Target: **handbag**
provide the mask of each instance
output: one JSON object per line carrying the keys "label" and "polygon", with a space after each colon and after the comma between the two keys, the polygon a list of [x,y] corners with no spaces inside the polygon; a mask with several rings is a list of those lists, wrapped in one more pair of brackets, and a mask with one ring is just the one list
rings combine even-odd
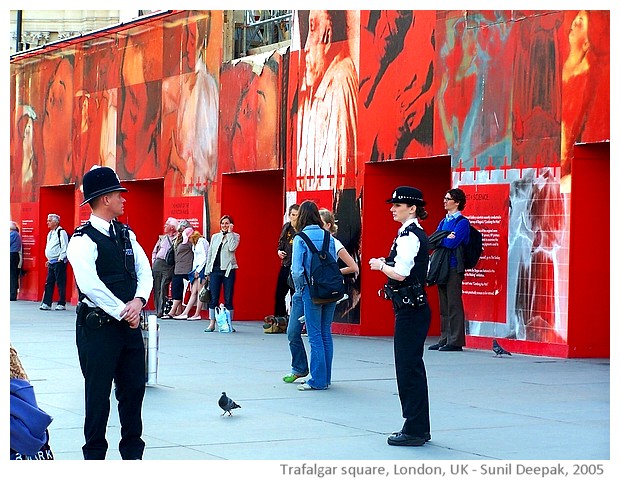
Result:
{"label": "handbag", "polygon": [[203,303],[209,303],[211,298],[210,291],[208,287],[208,279],[202,287],[198,295],[199,301]]}

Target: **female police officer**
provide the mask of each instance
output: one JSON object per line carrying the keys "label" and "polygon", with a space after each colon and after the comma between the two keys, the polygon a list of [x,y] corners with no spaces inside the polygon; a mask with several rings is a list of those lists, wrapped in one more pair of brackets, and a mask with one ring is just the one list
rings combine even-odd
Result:
{"label": "female police officer", "polygon": [[387,258],[371,258],[369,262],[371,270],[379,270],[388,277],[384,290],[385,296],[392,300],[395,316],[394,349],[397,384],[403,415],[405,421],[401,431],[396,432],[388,437],[387,443],[391,445],[408,446],[420,446],[430,439],[430,428],[428,390],[425,366],[423,360],[424,343],[429,329],[431,315],[423,287],[425,283],[428,264],[428,237],[418,222],[428,217],[424,207],[425,203],[421,190],[408,186],[401,186],[394,191],[392,197],[386,201],[393,204],[390,209],[395,221],[402,224]]}
{"label": "female police officer", "polygon": [[85,381],[85,411],[83,455],[85,459],[105,459],[108,445],[105,437],[110,405],[110,392],[114,380],[121,429],[119,451],[123,459],[142,459],[143,450],[141,409],[145,390],[145,352],[141,333],[139,329],[140,313],[151,293],[153,282],[149,260],[132,231],[115,218],[123,214],[125,199],[120,195],[127,190],[121,186],[118,176],[111,168],[95,166],[83,177],[84,204],[89,203],[92,213],[88,222],[76,229],[68,245],[67,256],[72,266],[79,291],[76,326],[76,340],[80,364]]}

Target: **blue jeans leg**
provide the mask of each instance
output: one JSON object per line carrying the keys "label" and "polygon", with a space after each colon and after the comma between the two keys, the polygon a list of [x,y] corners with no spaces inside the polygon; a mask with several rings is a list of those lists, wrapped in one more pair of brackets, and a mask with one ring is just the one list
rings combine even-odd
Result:
{"label": "blue jeans leg", "polygon": [[210,273],[209,279],[210,301],[208,305],[210,310],[215,309],[215,307],[219,306],[220,300],[220,294],[224,276],[223,272],[219,271],[214,271]]}
{"label": "blue jeans leg", "polygon": [[234,308],[233,304],[234,288],[236,276],[236,269],[231,269],[229,275],[222,278],[222,282],[224,290],[224,304],[226,308],[231,312]]}
{"label": "blue jeans leg", "polygon": [[312,378],[307,382],[310,386],[316,389],[326,389],[329,385],[331,381],[331,371],[333,356],[333,342],[331,332],[331,325],[336,307],[335,302],[321,305],[314,304],[311,299],[308,289],[304,288],[302,294],[306,324],[311,351],[310,366],[310,373]]}
{"label": "blue jeans leg", "polygon": [[287,333],[292,360],[291,365],[291,373],[298,375],[307,375],[309,371],[308,368],[308,360],[304,344],[301,335],[302,325],[299,321],[299,317],[303,314],[303,302],[301,292],[296,292],[292,298],[291,310],[287,329]]}

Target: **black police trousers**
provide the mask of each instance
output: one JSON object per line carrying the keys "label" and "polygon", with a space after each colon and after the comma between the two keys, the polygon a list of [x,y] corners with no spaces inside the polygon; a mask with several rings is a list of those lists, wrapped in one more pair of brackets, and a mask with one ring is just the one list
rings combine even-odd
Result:
{"label": "black police trousers", "polygon": [[428,304],[417,309],[407,304],[395,309],[394,353],[397,384],[402,410],[402,414],[405,420],[402,430],[403,433],[420,437],[430,433],[429,402],[426,372],[423,359],[424,345],[430,325],[431,312]]}
{"label": "black police trousers", "polygon": [[121,427],[120,454],[123,460],[141,459],[145,444],[141,437],[142,433],[142,420],[141,416],[142,404],[145,392],[145,351],[140,328],[132,329],[127,322],[114,320],[97,328],[89,327],[84,323],[84,311],[78,314],[76,325],[76,341],[80,365],[85,381],[85,416],[84,429],[85,443],[82,448],[84,459],[105,459],[108,446],[106,439],[106,430],[110,409],[110,396],[113,381],[115,386],[115,395],[118,402],[118,410]]}

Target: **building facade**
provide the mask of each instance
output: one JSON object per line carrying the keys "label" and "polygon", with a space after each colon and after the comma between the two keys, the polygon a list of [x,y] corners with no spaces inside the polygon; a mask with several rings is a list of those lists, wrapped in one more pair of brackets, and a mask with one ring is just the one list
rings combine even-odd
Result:
{"label": "building facade", "polygon": [[[271,313],[279,260],[275,252],[287,205],[309,199],[335,212],[339,224],[338,237],[360,265],[360,274],[347,280],[350,299],[338,306],[333,332],[357,335],[391,335],[394,327],[390,304],[375,295],[385,279],[368,268],[367,258],[387,255],[397,228],[384,201],[396,186],[407,183],[423,190],[430,216],[422,225],[430,235],[444,215],[442,198],[448,188],[461,187],[469,198],[464,213],[484,235],[484,253],[476,268],[466,272],[463,285],[469,347],[490,348],[491,338],[502,338],[510,351],[565,357],[609,357],[609,228],[597,208],[609,194],[610,90],[609,11],[502,11],[293,11],[289,45],[233,60],[224,59],[227,20],[224,11],[169,11],[11,59],[11,216],[22,228],[26,274],[20,293],[21,299],[40,300],[44,278],[45,218],[51,209],[60,214],[69,233],[88,217],[88,207],[79,208],[81,175],[95,164],[112,166],[129,188],[125,218],[144,245],[154,244],[165,217],[188,218],[208,236],[218,228],[220,215],[232,215],[241,238],[235,312],[238,320],[258,320]],[[583,253],[592,236],[577,220],[588,208],[587,223],[602,228],[602,260],[594,262]],[[439,334],[438,294],[432,286],[428,293],[434,307],[431,334]],[[329,35],[317,38],[316,26],[330,22]]]}

